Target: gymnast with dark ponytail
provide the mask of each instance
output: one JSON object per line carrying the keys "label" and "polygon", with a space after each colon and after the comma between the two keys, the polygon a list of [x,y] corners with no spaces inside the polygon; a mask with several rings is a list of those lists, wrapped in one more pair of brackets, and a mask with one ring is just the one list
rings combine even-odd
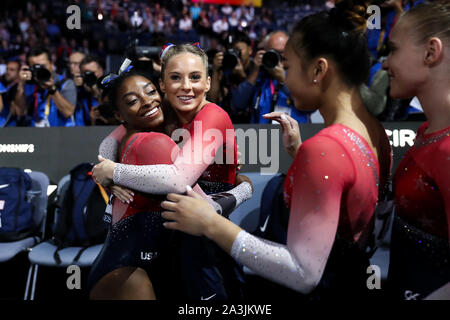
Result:
{"label": "gymnast with dark ponytail", "polygon": [[[251,235],[233,223],[215,214],[213,209],[193,191],[188,191],[188,196],[172,194],[160,205],[167,210],[161,214],[167,220],[165,227],[210,238],[242,264],[261,276],[298,292],[313,300],[340,299],[360,299],[369,297],[373,291],[367,287],[369,260],[365,253],[368,237],[372,232],[373,214],[379,195],[389,179],[391,163],[391,148],[383,127],[365,108],[359,92],[359,86],[368,78],[370,63],[364,30],[366,25],[366,3],[362,1],[336,1],[336,8],[330,12],[322,12],[306,17],[295,26],[285,49],[286,83],[294,99],[296,108],[300,110],[318,109],[325,121],[325,128],[305,142],[301,143],[298,125],[294,120],[285,114],[274,112],[265,116],[282,123],[284,147],[294,159],[286,178],[283,190],[285,203],[290,213],[286,245],[267,241]],[[266,292],[266,297],[270,297],[271,292]]]}

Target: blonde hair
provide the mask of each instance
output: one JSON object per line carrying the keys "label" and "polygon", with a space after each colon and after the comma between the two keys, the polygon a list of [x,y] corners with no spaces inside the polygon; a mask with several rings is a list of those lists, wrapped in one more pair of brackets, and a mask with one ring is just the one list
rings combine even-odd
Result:
{"label": "blonde hair", "polygon": [[194,45],[190,44],[182,44],[180,45],[173,45],[164,52],[161,58],[161,79],[164,80],[164,75],[166,67],[172,57],[182,53],[190,53],[199,57],[200,57],[204,66],[206,76],[208,76],[208,58],[205,52],[200,48]]}
{"label": "blonde hair", "polygon": [[425,3],[419,5],[413,8],[402,16],[402,20],[404,18],[411,22],[410,27],[413,36],[419,43],[423,43],[433,37],[437,37],[445,41],[448,46],[450,39],[450,3],[448,1],[440,1]]}

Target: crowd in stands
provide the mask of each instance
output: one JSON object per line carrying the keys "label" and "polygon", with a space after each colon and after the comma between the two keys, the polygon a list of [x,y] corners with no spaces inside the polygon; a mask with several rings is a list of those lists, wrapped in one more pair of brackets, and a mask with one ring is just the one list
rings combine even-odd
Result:
{"label": "crowd in stands", "polygon": [[[133,51],[135,60],[153,60],[152,69],[158,70],[158,52],[165,43],[200,42],[201,47],[208,53],[212,83],[208,98],[218,104],[228,112],[235,123],[263,123],[267,122],[261,115],[272,110],[280,110],[288,113],[300,122],[322,122],[318,112],[298,113],[284,83],[284,72],[282,62],[283,49],[292,25],[303,17],[320,10],[333,7],[333,0],[288,1],[277,3],[268,0],[262,7],[203,4],[186,0],[169,1],[107,0],[77,0],[70,3],[62,1],[29,1],[15,5],[8,0],[0,15],[0,91],[2,95],[0,102],[0,126],[77,126],[103,124],[115,124],[114,116],[108,112],[107,102],[95,80],[105,74],[118,71],[109,58],[116,56],[121,61]],[[410,113],[422,113],[410,105],[410,101],[396,101],[388,98],[388,77],[380,66],[387,53],[385,44],[396,15],[420,1],[393,0],[383,7],[382,30],[368,30],[368,43],[373,55],[373,71],[362,93],[371,112],[382,120],[398,120],[411,119]],[[81,29],[68,29],[67,24],[67,7],[72,4],[77,5],[81,13]],[[48,77],[43,76],[43,69],[47,69]],[[135,55],[138,48],[145,52]]]}

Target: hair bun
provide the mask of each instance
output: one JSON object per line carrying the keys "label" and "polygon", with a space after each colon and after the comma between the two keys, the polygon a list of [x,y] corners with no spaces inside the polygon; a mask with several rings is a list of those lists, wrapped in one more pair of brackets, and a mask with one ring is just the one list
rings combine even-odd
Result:
{"label": "hair bun", "polygon": [[353,30],[363,32],[366,30],[368,14],[367,15],[368,0],[335,0],[335,7],[330,12],[330,16],[335,20],[337,24],[349,30]]}

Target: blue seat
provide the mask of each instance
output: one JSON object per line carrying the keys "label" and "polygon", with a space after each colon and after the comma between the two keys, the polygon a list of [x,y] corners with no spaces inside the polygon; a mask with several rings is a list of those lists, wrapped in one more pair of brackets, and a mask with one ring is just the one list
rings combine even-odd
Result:
{"label": "blue seat", "polygon": [[249,199],[236,209],[230,214],[230,220],[245,230],[249,232],[255,231],[259,224],[259,219],[261,199],[263,191],[268,181],[274,177],[274,175],[263,175],[258,172],[245,172],[241,174],[249,177],[252,182],[254,190],[252,198]]}
{"label": "blue seat", "polygon": [[[54,254],[58,247],[50,240],[42,242],[32,248],[28,254],[28,258],[34,271],[28,273],[26,294],[25,295],[25,299],[34,300],[35,291],[38,272],[38,266],[51,267],[67,267],[71,265],[77,265],[81,267],[87,267],[91,266],[103,247],[103,244],[94,245],[87,248],[77,247],[69,247],[59,250],[58,253],[61,260],[60,265],[55,261]],[[65,194],[70,184],[70,175],[66,175],[58,182],[57,196],[58,198]],[[56,208],[54,224],[56,222],[57,216],[60,210]],[[75,257],[81,252],[82,252],[78,260],[74,262]],[[30,297],[27,296],[31,285]]]}
{"label": "blue seat", "polygon": [[18,254],[23,251],[27,250],[33,246],[38,242],[38,238],[36,237],[28,237],[24,239],[12,242],[2,243],[0,243],[0,262],[6,262],[12,259]]}
{"label": "blue seat", "polygon": [[370,259],[370,264],[373,265],[378,266],[380,269],[380,276],[382,281],[386,281],[388,276],[389,265],[390,257],[390,252],[389,247],[381,247],[376,250],[374,254]]}
{"label": "blue seat", "polygon": [[41,265],[39,266],[56,267],[54,266],[65,267],[76,264],[81,267],[87,267],[91,266],[93,262],[101,250],[104,244],[102,244],[91,246],[84,250],[76,263],[75,264],[74,259],[83,248],[81,247],[69,247],[62,249],[58,251],[62,263],[57,265],[54,259],[54,254],[57,248],[54,244],[49,241],[45,241],[32,248],[29,254],[29,259],[32,264]]}

